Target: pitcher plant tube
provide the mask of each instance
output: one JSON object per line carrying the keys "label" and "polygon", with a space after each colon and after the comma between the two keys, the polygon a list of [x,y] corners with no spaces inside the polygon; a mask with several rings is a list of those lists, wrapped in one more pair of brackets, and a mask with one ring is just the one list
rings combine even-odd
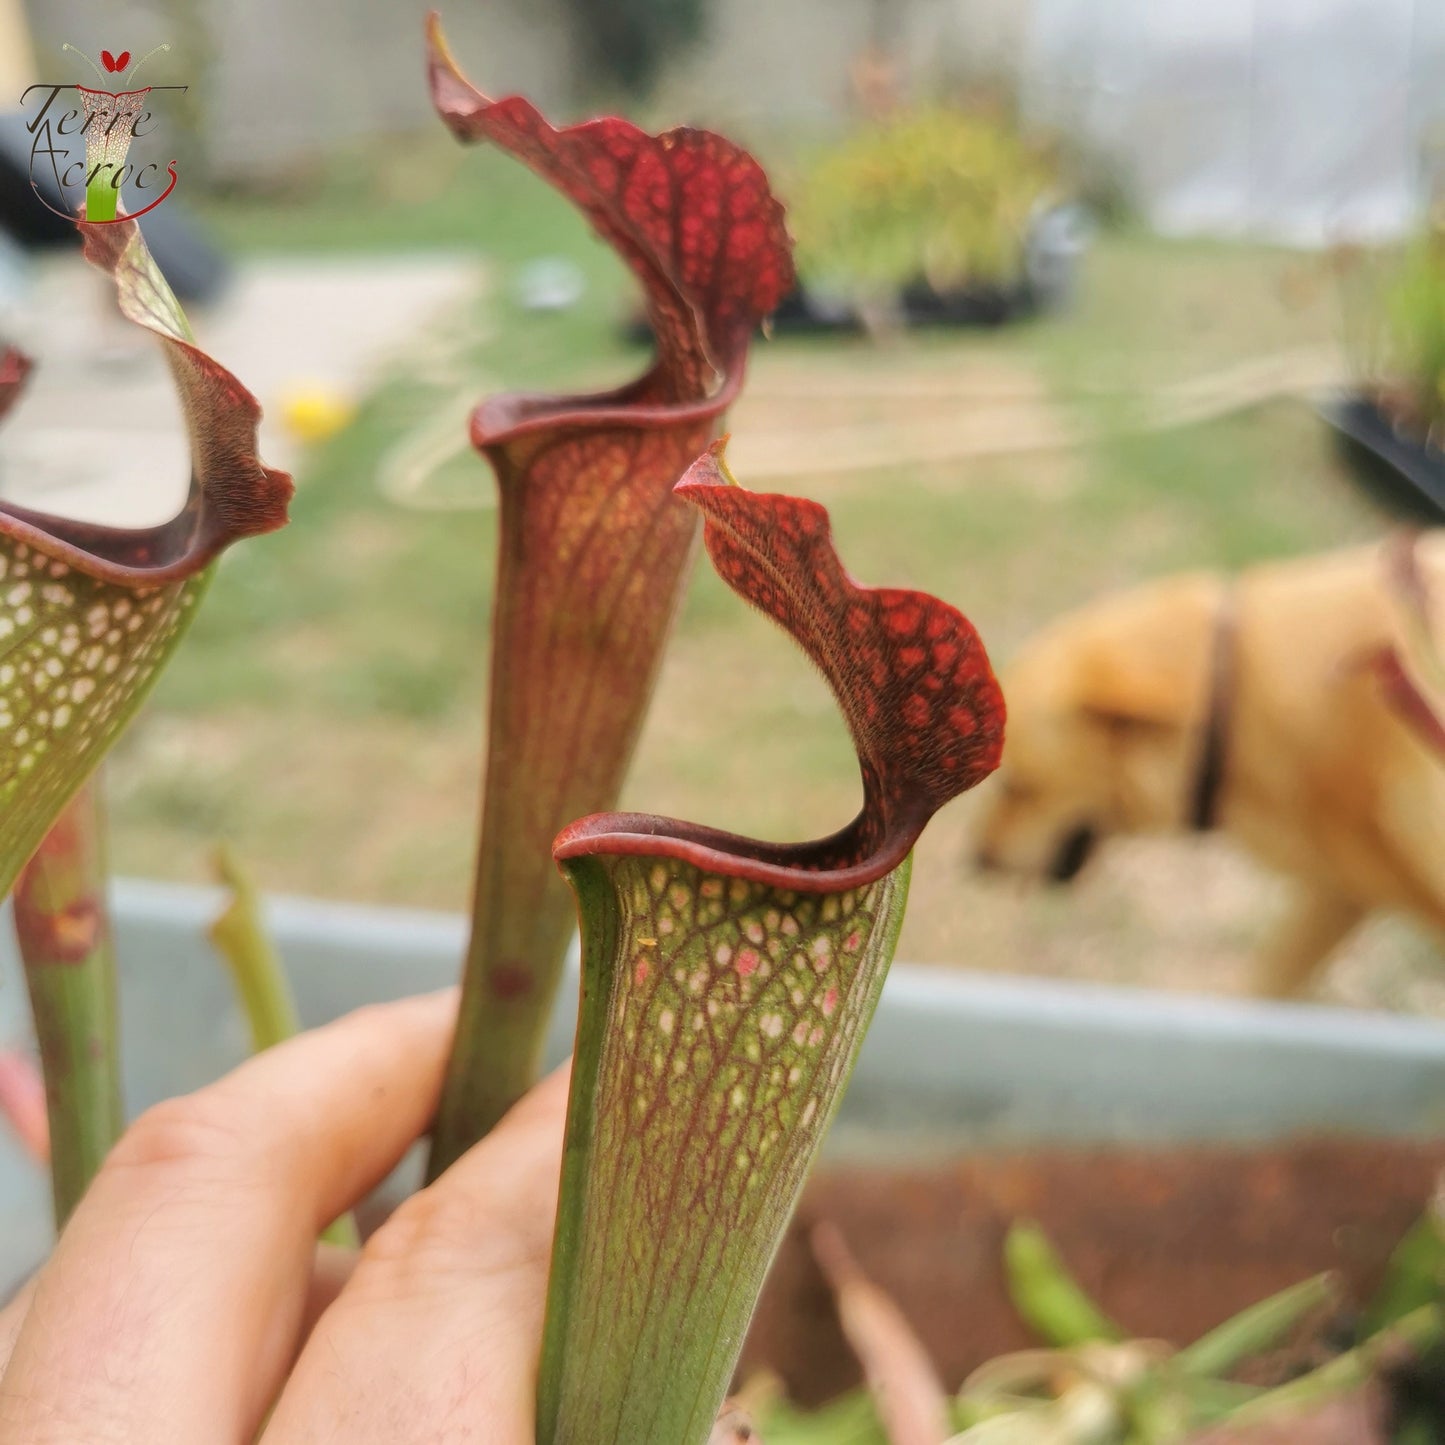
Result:
{"label": "pitcher plant tube", "polygon": [[471,438],[493,466],[499,487],[499,556],[493,629],[488,757],[460,1021],[435,1134],[433,1175],[490,1129],[537,1076],[541,1043],[572,928],[571,903],[547,856],[552,837],[573,817],[614,807],[641,726],[696,534],[696,516],[673,495],[673,484],[714,434],[742,383],[750,337],[793,284],[791,252],[781,209],[758,162],[731,142],[704,130],[678,129],[654,137],[615,117],[555,130],[525,98],[489,100],[456,70],[433,15],[429,30],[430,85],[436,108],[461,141],[489,140],[522,161],[574,202],[643,285],[657,356],[643,377],[613,392],[581,396],[501,396],[481,404],[471,419]]}
{"label": "pitcher plant tube", "polygon": [[723,580],[789,631],[830,684],[856,745],[865,801],[853,823],[821,841],[792,845],[758,842],[693,824],[631,813],[588,816],[560,833],[553,851],[576,895],[583,940],[583,984],[539,1391],[538,1440],[547,1445],[616,1438],[643,1445],[688,1445],[708,1439],[762,1281],[846,1081],[880,993],[902,921],[912,847],[933,812],[995,768],[1003,738],[1003,700],[977,633],[955,608],[919,592],[859,586],[845,573],[833,548],[826,510],[810,501],[743,490],[725,472],[720,443],[688,470],[676,491],[704,515],[706,549]]}
{"label": "pitcher plant tube", "polygon": [[[185,630],[213,574],[216,557],[232,542],[285,524],[291,478],[262,465],[255,454],[259,404],[234,376],[195,344],[181,310],[132,220],[101,226],[81,224],[86,258],[113,278],[122,315],[158,337],[177,390],[190,440],[191,478],[187,500],[176,518],[159,526],[131,529],[95,525],[0,501],[0,897],[8,892],[31,856],[41,847],[17,894],[16,920],[33,998],[52,1117],[52,1165],[60,1218],[79,1196],[120,1119],[113,1060],[95,1053],[113,1050],[113,977],[103,913],[104,873],[96,802],[83,797],[47,838],[48,831],[140,704]],[[28,373],[26,360],[11,351],[0,359],[0,415],[15,403]],[[63,1128],[56,1105],[78,1091],[86,1097]]]}
{"label": "pitcher plant tube", "polygon": [[14,891],[14,927],[26,980],[44,1077],[52,1183],[52,1208],[57,1229],[61,1229],[123,1127],[117,1032],[114,946],[106,893],[105,833],[99,782],[93,776],[71,800],[21,873]]}

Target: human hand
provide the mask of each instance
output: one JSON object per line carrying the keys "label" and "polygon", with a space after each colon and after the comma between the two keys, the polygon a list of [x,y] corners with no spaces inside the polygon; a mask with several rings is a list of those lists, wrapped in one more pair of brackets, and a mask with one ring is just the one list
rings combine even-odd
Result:
{"label": "human hand", "polygon": [[527,1445],[534,1440],[534,1396],[567,1095],[565,1069],[540,1084],[492,1133],[433,1184],[404,1203],[358,1253],[316,1244],[318,1232],[383,1179],[432,1119],[455,1021],[456,994],[451,992],[366,1009],[263,1053],[207,1089],[161,1104],[141,1117],[116,1146],[69,1222],[51,1258],[0,1314],[0,1442],[28,1445],[252,1445],[265,1422],[263,1445],[411,1445]]}

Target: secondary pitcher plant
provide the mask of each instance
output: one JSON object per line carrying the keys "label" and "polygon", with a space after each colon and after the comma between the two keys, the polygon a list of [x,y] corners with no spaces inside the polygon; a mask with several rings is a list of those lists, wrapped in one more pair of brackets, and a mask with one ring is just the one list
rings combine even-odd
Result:
{"label": "secondary pitcher plant", "polygon": [[638,381],[599,396],[502,396],[483,403],[471,418],[472,439],[496,470],[500,498],[499,553],[493,632],[489,746],[461,1017],[435,1134],[432,1173],[437,1173],[486,1132],[533,1081],[573,922],[568,897],[547,856],[551,840],[568,819],[614,806],[642,722],[696,535],[696,516],[672,495],[673,484],[713,435],[742,382],[750,336],[793,284],[792,262],[781,210],[757,161],[732,143],[705,130],[679,129],[654,137],[615,117],[555,130],[525,98],[489,100],[460,74],[431,18],[429,72],[433,101],[448,126],[462,141],[488,140],[520,159],[575,203],[641,282],[656,340],[656,360]]}
{"label": "secondary pitcher plant", "polygon": [[[35,1010],[50,1107],[56,1215],[62,1222],[120,1126],[113,1051],[113,982],[105,921],[98,813],[88,792],[47,838],[47,830],[88,778],[149,690],[184,632],[213,574],[217,555],[233,541],[283,526],[292,489],[289,476],[262,466],[256,455],[257,401],[234,376],[195,344],[183,314],[132,221],[82,226],[86,259],[112,276],[121,313],[160,339],[190,437],[191,481],[185,506],[171,522],[139,530],[84,524],[0,501],[0,897],[16,885],[17,930]],[[0,359],[0,414],[8,410],[24,387],[29,365],[13,350]]]}
{"label": "secondary pitcher plant", "polygon": [[1391,642],[1372,655],[1360,660],[1372,671],[1392,709],[1426,747],[1445,758],[1445,655],[1436,632],[1439,609],[1420,565],[1419,548],[1426,543],[1420,534],[1401,532],[1387,546],[1385,560],[1388,584],[1387,595]]}
{"label": "secondary pitcher plant", "polygon": [[719,443],[686,474],[676,491],[704,515],[706,549],[723,580],[788,630],[829,682],[857,748],[865,801],[854,822],[826,839],[797,845],[762,843],[675,820],[631,814],[589,816],[563,830],[553,850],[576,894],[583,935],[583,985],[539,1394],[538,1439],[546,1445],[625,1439],[632,1445],[688,1445],[708,1439],[763,1279],[847,1078],[881,990],[902,921],[912,847],[933,812],[995,768],[1003,739],[1003,701],[977,633],[955,608],[919,592],[858,586],[834,554],[826,511],[811,501],[745,491],[725,472]]}

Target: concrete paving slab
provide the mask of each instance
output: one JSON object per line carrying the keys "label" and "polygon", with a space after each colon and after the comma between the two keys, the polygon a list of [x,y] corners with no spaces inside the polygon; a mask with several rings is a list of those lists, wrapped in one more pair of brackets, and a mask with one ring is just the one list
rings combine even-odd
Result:
{"label": "concrete paving slab", "polygon": [[[0,495],[28,505],[117,525],[150,525],[175,514],[185,494],[189,469],[178,404],[158,348],[116,317],[106,295],[108,283],[70,257],[35,268],[28,292],[5,320],[4,330],[39,360],[27,396],[0,433]],[[453,255],[259,260],[244,265],[223,304],[191,318],[199,341],[241,379],[262,402],[261,454],[269,464],[294,470],[301,444],[280,425],[285,396],[306,387],[358,400],[389,368],[404,362],[432,325],[474,301],[484,282],[484,269],[475,258]]]}

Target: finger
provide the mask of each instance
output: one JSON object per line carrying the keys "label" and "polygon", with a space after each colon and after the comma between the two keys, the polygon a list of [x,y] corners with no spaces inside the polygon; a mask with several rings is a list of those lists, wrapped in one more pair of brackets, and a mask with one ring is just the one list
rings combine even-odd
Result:
{"label": "finger", "polygon": [[33,1276],[23,1284],[0,1311],[0,1378],[4,1375],[22,1324],[28,1312],[35,1287],[35,1280]]}
{"label": "finger", "polygon": [[[323,1243],[318,1245],[298,1331],[298,1349],[323,1313],[337,1297],[354,1270],[359,1256],[356,1250]],[[4,1375],[16,1340],[34,1294],[36,1280],[32,1277],[23,1284],[0,1311],[0,1378]]]}
{"label": "finger", "polygon": [[[324,1312],[337,1297],[354,1270],[359,1256],[356,1250],[323,1243],[318,1246],[299,1326],[298,1348]],[[0,1310],[0,1378],[4,1375],[16,1340],[34,1294],[36,1281],[33,1277],[23,1283]]]}
{"label": "finger", "polygon": [[[321,1242],[317,1247],[299,1329],[300,1337],[304,1339],[350,1278],[360,1255],[357,1250]],[[33,1275],[23,1282],[0,1309],[0,1376],[4,1375],[13,1347],[35,1291],[36,1279]]]}
{"label": "finger", "polygon": [[354,1249],[322,1243],[317,1246],[316,1257],[298,1331],[298,1347],[308,1337],[318,1321],[338,1296],[351,1277],[359,1260],[359,1252]]}
{"label": "finger", "polygon": [[97,1438],[101,1421],[109,1438],[155,1442],[250,1441],[296,1352],[317,1232],[389,1171],[433,1115],[455,1015],[455,995],[446,994],[368,1009],[262,1053],[214,1086],[150,1110],[119,1142],[87,1193],[43,1270],[0,1388],[0,1419],[25,1440]]}
{"label": "finger", "polygon": [[534,1397],[548,1267],[556,1211],[568,1071],[554,1074],[518,1104],[491,1135],[461,1158],[438,1181],[404,1203],[368,1244],[349,1283],[318,1323],[292,1372],[264,1437],[264,1445],[303,1445],[321,1439],[345,1438],[349,1445],[420,1445],[424,1442],[513,1442],[534,1440]]}

